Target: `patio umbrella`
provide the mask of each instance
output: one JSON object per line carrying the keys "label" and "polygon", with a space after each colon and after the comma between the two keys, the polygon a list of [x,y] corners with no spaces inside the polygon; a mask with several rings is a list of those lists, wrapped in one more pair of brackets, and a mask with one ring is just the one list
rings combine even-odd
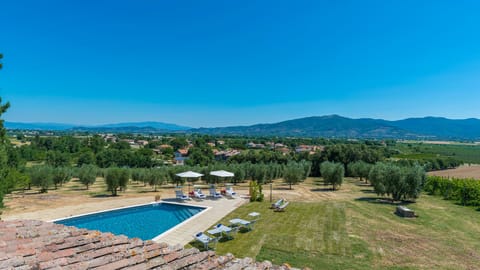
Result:
{"label": "patio umbrella", "polygon": [[[186,178],[188,182],[189,177],[190,178],[198,178],[204,175],[196,172],[190,171],[186,171],[188,172],[184,172],[176,174],[178,176],[182,178]],[[189,184],[188,186],[188,193],[189,191]]]}
{"label": "patio umbrella", "polygon": [[203,176],[203,174],[198,173],[191,171],[186,171],[188,172],[184,172],[176,174],[178,176],[182,178],[197,178]]}
{"label": "patio umbrella", "polygon": [[211,175],[223,178],[232,177],[234,177],[234,173],[223,170],[217,170],[219,171],[214,171],[210,172],[210,176]]}

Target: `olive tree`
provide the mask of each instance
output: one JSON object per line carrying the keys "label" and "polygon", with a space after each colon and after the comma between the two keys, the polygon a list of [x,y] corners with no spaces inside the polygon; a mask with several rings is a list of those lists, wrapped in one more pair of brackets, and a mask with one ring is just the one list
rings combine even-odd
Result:
{"label": "olive tree", "polygon": [[52,167],[48,166],[33,166],[29,171],[30,176],[32,185],[37,186],[41,188],[40,193],[44,193],[48,192],[48,188],[53,184],[53,171]]}
{"label": "olive tree", "polygon": [[69,182],[72,177],[72,171],[70,168],[66,167],[56,167],[58,168],[53,168],[53,173],[52,178],[55,189],[57,189],[57,186],[60,185],[60,186],[64,183]]}
{"label": "olive tree", "polygon": [[425,178],[425,172],[423,168],[417,165],[411,166],[400,166],[389,163],[378,163],[370,169],[369,178],[374,188],[375,194],[382,196],[390,196],[394,202],[395,201],[418,198]]}
{"label": "olive tree", "polygon": [[343,183],[344,173],[345,172],[344,165],[340,163],[337,163],[326,161],[320,164],[320,171],[325,183],[327,184],[331,184],[333,188],[333,190],[337,190],[338,187]]}
{"label": "olive tree", "polygon": [[283,177],[286,183],[290,184],[290,189],[292,189],[292,185],[298,183],[305,178],[303,178],[305,172],[304,171],[303,167],[298,165],[294,163],[290,163],[285,166],[283,174]]}
{"label": "olive tree", "polygon": [[157,190],[157,186],[158,186],[164,183],[165,177],[164,172],[160,170],[156,169],[151,169],[147,171],[146,171],[144,175],[145,179],[149,184],[149,185],[154,187],[154,191],[156,192]]}
{"label": "olive tree", "polygon": [[95,183],[97,174],[97,167],[93,165],[89,164],[85,164],[81,166],[78,172],[79,181],[84,185],[85,185],[87,190],[89,189],[89,186]]}
{"label": "olive tree", "polygon": [[363,161],[356,161],[358,162],[349,163],[348,165],[348,169],[351,176],[360,178],[361,182],[364,178],[366,183],[367,183],[370,170],[372,166],[372,165]]}
{"label": "olive tree", "polygon": [[128,169],[114,167],[107,169],[105,180],[105,181],[107,185],[107,189],[111,192],[113,196],[117,196],[117,191],[120,189],[126,189],[129,178],[130,177]]}

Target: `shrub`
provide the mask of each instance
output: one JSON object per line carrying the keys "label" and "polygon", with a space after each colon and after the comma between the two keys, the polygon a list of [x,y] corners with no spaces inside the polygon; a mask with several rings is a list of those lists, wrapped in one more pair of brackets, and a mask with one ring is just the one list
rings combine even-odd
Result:
{"label": "shrub", "polygon": [[250,202],[259,201],[259,202],[263,201],[264,197],[264,195],[262,192],[262,188],[261,184],[260,184],[255,181],[251,181],[249,185]]}
{"label": "shrub", "polygon": [[425,191],[432,195],[438,195],[442,196],[445,200],[452,200],[457,202],[463,205],[470,206],[480,206],[480,181],[475,179],[469,179],[449,178],[434,176],[429,176],[426,181],[425,186]]}

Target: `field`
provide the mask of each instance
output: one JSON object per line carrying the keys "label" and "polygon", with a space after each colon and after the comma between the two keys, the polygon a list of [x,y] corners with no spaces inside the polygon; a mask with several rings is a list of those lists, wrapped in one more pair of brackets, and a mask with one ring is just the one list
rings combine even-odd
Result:
{"label": "field", "polygon": [[[220,221],[225,224],[234,217],[248,218],[248,212],[256,211],[262,214],[253,231],[244,233],[238,233],[234,240],[219,243],[216,248],[219,253],[232,253],[238,257],[248,256],[263,260],[271,260],[277,264],[287,263],[297,267],[309,267],[313,269],[477,269],[480,264],[480,213],[475,209],[459,206],[436,197],[424,195],[415,203],[409,205],[420,217],[413,219],[403,219],[393,214],[395,206],[378,199],[371,191],[370,187],[364,185],[353,179],[348,179],[341,190],[334,193],[309,183],[294,188],[304,194],[306,199],[296,197],[285,212],[281,213],[271,211],[269,202],[248,204],[241,207]],[[313,193],[317,201],[312,201],[309,193]]]}
{"label": "field", "polygon": [[463,144],[459,143],[455,144],[453,143],[438,144],[426,143],[415,143],[397,143],[393,148],[398,150],[402,153],[394,157],[403,158],[410,158],[414,159],[442,157],[451,157],[465,162],[466,163],[480,164],[480,145],[476,144]]}
{"label": "field", "polygon": [[480,165],[464,165],[454,169],[435,171],[430,172],[427,174],[432,175],[445,177],[464,178],[469,178],[480,179]]}

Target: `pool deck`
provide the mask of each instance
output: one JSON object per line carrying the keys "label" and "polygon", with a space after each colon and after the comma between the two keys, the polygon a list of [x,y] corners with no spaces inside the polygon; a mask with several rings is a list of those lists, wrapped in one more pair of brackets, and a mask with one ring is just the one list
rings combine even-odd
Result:
{"label": "pool deck", "polygon": [[[192,218],[168,231],[155,239],[156,242],[163,242],[172,245],[179,244],[184,245],[193,240],[193,235],[201,231],[205,231],[210,228],[219,220],[240,206],[249,201],[240,194],[236,198],[232,199],[223,198],[214,200],[210,199],[206,199],[201,201],[193,200],[194,199],[183,202],[187,204],[209,207],[208,208]],[[151,196],[144,197],[106,200],[98,203],[88,203],[76,205],[72,205],[38,211],[12,215],[2,216],[3,220],[25,219],[47,221],[78,215],[87,214],[93,212],[107,210],[115,208],[126,207],[134,205],[150,203],[152,200]],[[171,199],[165,199],[166,202],[178,202],[177,200]]]}

